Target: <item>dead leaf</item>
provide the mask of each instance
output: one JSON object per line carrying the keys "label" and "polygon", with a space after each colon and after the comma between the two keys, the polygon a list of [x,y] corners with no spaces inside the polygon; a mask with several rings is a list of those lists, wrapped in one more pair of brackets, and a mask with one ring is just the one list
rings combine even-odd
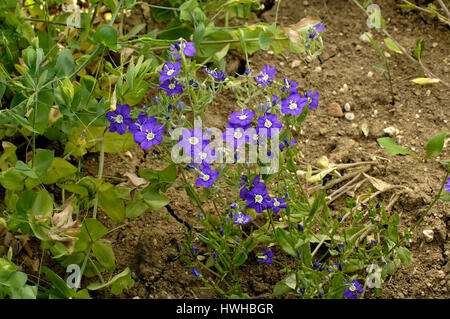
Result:
{"label": "dead leaf", "polygon": [[79,220],[74,221],[72,220],[73,207],[71,203],[68,203],[64,209],[64,210],[59,213],[54,214],[52,218],[53,226],[46,235],[51,239],[63,243],[69,251],[71,253],[73,250],[75,243],[75,237],[79,234],[82,224]]}
{"label": "dead leaf", "polygon": [[133,185],[137,187],[149,184],[150,183],[146,180],[142,178],[137,176],[136,174],[127,172],[129,173],[126,173],[122,175],[128,177]]}
{"label": "dead leaf", "polygon": [[287,27],[282,27],[282,29],[286,35],[293,42],[297,44],[302,44],[299,36],[299,32],[306,30],[307,30],[315,25],[321,21],[319,18],[315,18],[309,16],[302,19],[298,22],[296,24],[290,25]]}
{"label": "dead leaf", "polygon": [[363,173],[363,174],[369,181],[378,191],[385,192],[393,188],[394,188],[394,186],[390,184],[378,179]]}

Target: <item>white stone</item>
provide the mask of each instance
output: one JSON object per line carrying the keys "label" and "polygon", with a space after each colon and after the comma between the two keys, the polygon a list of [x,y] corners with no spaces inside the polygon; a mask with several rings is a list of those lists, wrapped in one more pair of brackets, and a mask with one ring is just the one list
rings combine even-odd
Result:
{"label": "white stone", "polygon": [[344,115],[347,120],[351,121],[355,119],[355,117],[354,113],[350,112],[346,113],[344,114],[346,115]]}
{"label": "white stone", "polygon": [[432,242],[434,238],[434,234],[433,230],[427,229],[423,231],[424,238],[426,242]]}
{"label": "white stone", "polygon": [[351,109],[351,107],[349,103],[347,103],[349,102],[345,103],[344,108],[345,111],[349,112]]}
{"label": "white stone", "polygon": [[399,130],[392,126],[391,126],[389,127],[388,127],[383,130],[384,132],[385,133],[392,137],[399,134]]}
{"label": "white stone", "polygon": [[367,35],[371,37],[372,37],[372,34],[370,32],[366,32],[366,33],[361,34],[359,38],[362,41],[368,43],[370,43],[370,41],[368,37],[367,36]]}
{"label": "white stone", "polygon": [[373,75],[373,72],[369,71],[367,74],[367,75],[370,79]]}

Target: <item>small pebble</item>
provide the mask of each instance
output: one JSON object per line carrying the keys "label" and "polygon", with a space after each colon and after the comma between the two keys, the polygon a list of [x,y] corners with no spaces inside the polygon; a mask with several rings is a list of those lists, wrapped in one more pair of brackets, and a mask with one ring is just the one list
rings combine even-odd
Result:
{"label": "small pebble", "polygon": [[354,113],[350,112],[346,113],[345,114],[345,118],[350,121],[354,120],[355,118],[355,117]]}
{"label": "small pebble", "polygon": [[349,102],[345,103],[344,108],[346,112],[347,112],[351,111],[351,107],[349,103],[347,103]]}
{"label": "small pebble", "polygon": [[319,74],[322,70],[323,69],[319,66],[317,66],[314,71],[317,72],[319,72]]}
{"label": "small pebble", "polygon": [[367,74],[367,75],[370,79],[373,75],[373,72],[369,71]]}
{"label": "small pebble", "polygon": [[432,48],[434,48],[438,46],[438,43],[437,42],[433,42],[432,44]]}
{"label": "small pebble", "polygon": [[427,229],[422,231],[424,232],[423,233],[425,241],[429,243],[430,242],[432,242],[434,238],[434,234],[433,230]]}
{"label": "small pebble", "polygon": [[281,65],[279,66],[284,66],[286,64],[283,62],[278,63]]}
{"label": "small pebble", "polygon": [[372,36],[373,35],[369,32],[365,33],[362,33],[364,34],[360,35],[359,39],[364,42],[369,43],[370,43],[370,41],[368,37],[367,36],[368,34],[371,38]]}
{"label": "small pebble", "polygon": [[333,117],[340,117],[344,116],[344,115],[341,108],[339,104],[335,102],[334,102],[330,104],[328,108],[328,115],[332,116]]}
{"label": "small pebble", "polygon": [[296,60],[292,61],[292,62],[290,66],[292,67],[290,68],[294,68],[300,66],[301,62],[300,60]]}
{"label": "small pebble", "polygon": [[359,51],[363,50],[362,49],[362,46],[358,44],[356,46],[356,50]]}
{"label": "small pebble", "polygon": [[391,127],[388,127],[383,130],[384,132],[385,133],[392,137],[399,134],[399,130],[393,127],[393,126],[389,126]]}

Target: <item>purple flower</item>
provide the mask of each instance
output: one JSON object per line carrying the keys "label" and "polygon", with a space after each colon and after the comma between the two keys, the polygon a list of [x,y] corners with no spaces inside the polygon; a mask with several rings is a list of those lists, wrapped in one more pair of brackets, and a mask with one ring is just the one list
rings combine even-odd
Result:
{"label": "purple flower", "polygon": [[257,175],[253,181],[253,187],[250,191],[245,192],[244,197],[247,201],[247,208],[255,209],[256,213],[261,213],[265,209],[272,207],[271,204],[271,199],[267,192],[266,185],[259,181],[259,175]]}
{"label": "purple flower", "polygon": [[230,114],[231,120],[228,122],[234,125],[238,125],[241,127],[246,127],[250,125],[251,121],[255,114],[255,112],[254,111],[250,111],[246,109],[239,112],[234,112]]}
{"label": "purple flower", "polygon": [[164,82],[173,78],[177,76],[179,72],[182,65],[182,63],[180,62],[173,63],[171,62],[167,62],[164,66],[162,71],[159,71],[157,72],[161,74],[161,77],[159,79],[160,82]]}
{"label": "purple flower", "polygon": [[278,97],[277,95],[273,95],[272,98],[272,103],[271,101],[272,107],[276,105],[278,102]]}
{"label": "purple flower", "polygon": [[262,132],[266,132],[268,137],[272,137],[272,132],[276,130],[278,130],[282,127],[282,123],[277,120],[277,115],[275,114],[269,114],[266,116],[262,117],[258,119],[258,124],[256,130],[257,128],[257,130],[259,134],[262,128]]}
{"label": "purple flower", "polygon": [[160,83],[160,88],[164,90],[166,92],[167,96],[171,96],[177,94],[182,94],[183,92],[183,85],[178,82],[179,81],[173,80],[175,81],[167,80],[166,81],[161,84]]}
{"label": "purple flower", "polygon": [[277,214],[281,208],[286,208],[287,206],[284,198],[280,198],[274,197],[274,198],[271,203],[272,208],[274,213]]}
{"label": "purple flower", "polygon": [[194,46],[195,42],[194,42],[177,41],[177,42],[171,45],[170,44],[170,49],[175,55],[175,60],[179,60],[181,57],[180,58],[180,53],[182,53],[186,56],[193,56],[196,54],[196,50]]}
{"label": "purple flower", "polygon": [[200,152],[195,152],[195,147],[193,153],[191,153],[193,156],[194,162],[201,164],[211,164],[217,157],[215,150],[210,148],[210,141],[204,139],[202,143],[202,149],[198,151]]}
{"label": "purple flower", "polygon": [[304,106],[308,103],[308,98],[301,97],[298,93],[291,93],[287,99],[281,99],[281,112],[284,114],[290,114],[295,116],[301,114]]}
{"label": "purple flower", "polygon": [[318,33],[322,32],[325,30],[325,26],[323,24],[319,23],[318,23],[308,30],[308,41],[309,41],[317,37]]}
{"label": "purple flower", "polygon": [[279,145],[279,149],[282,150],[286,147],[289,146],[290,146],[291,150],[293,148],[295,144],[297,144],[295,139],[291,138],[291,139],[286,138],[283,142],[283,143]]}
{"label": "purple flower", "polygon": [[444,184],[444,186],[447,192],[450,192],[450,176],[447,180],[447,184]]}
{"label": "purple flower", "polygon": [[219,175],[219,171],[211,170],[209,166],[210,165],[204,164],[200,169],[200,173],[196,182],[197,187],[198,186],[203,186],[207,188],[211,187],[213,184],[215,180]]}
{"label": "purple flower", "polygon": [[233,222],[237,224],[244,225],[246,224],[253,219],[250,215],[246,215],[240,212],[237,212],[234,217],[233,220]]}
{"label": "purple flower", "polygon": [[234,149],[239,149],[245,142],[248,135],[247,128],[237,127],[234,128],[229,125],[226,130],[223,134],[223,140],[227,142],[227,145],[231,146]]}
{"label": "purple flower", "polygon": [[120,135],[123,135],[126,131],[128,127],[132,122],[132,118],[130,116],[130,109],[129,105],[126,104],[122,106],[118,104],[116,106],[116,110],[107,112],[107,118],[110,123],[111,123],[109,129],[110,132],[116,132]]}
{"label": "purple flower", "polygon": [[308,98],[309,102],[308,107],[310,109],[314,109],[318,107],[319,92],[315,92],[307,91],[304,97],[307,98]]}
{"label": "purple flower", "polygon": [[212,256],[215,262],[218,258],[218,256],[217,252],[214,251],[212,254]]}
{"label": "purple flower", "polygon": [[305,231],[304,230],[304,228],[300,222],[297,226],[298,230],[301,232]]}
{"label": "purple flower", "polygon": [[141,130],[136,132],[134,135],[134,139],[136,143],[140,143],[142,149],[147,149],[154,145],[161,144],[165,127],[161,124],[157,124],[157,120],[153,117],[149,117],[146,121],[141,127]]}
{"label": "purple flower", "polygon": [[313,262],[312,265],[314,270],[318,269],[318,271],[323,271],[322,263],[318,262]]}
{"label": "purple flower", "polygon": [[262,263],[272,264],[272,258],[274,257],[274,253],[265,249],[262,256],[259,257],[259,262]]}
{"label": "purple flower", "polygon": [[344,270],[342,269],[342,265],[339,263],[333,263],[333,266],[340,271]]}
{"label": "purple flower", "polygon": [[232,209],[236,209],[237,207],[237,203],[234,202],[230,204],[230,208]]}
{"label": "purple flower", "polygon": [[181,137],[177,144],[184,150],[185,154],[191,157],[191,158],[202,157],[201,154],[204,149],[204,142],[209,143],[209,138],[205,135],[204,135],[202,131],[202,127],[198,126],[193,129],[183,129]]}
{"label": "purple flower", "polygon": [[220,72],[215,71],[211,71],[209,68],[205,67],[205,72],[212,76],[215,79],[220,82],[224,81],[226,77],[225,73],[221,70]]}
{"label": "purple flower", "polygon": [[[146,113],[143,112],[139,114],[137,118],[137,121],[130,124],[129,127],[129,131],[133,134],[137,133],[142,131],[142,127],[148,119],[148,117]],[[136,140],[134,141],[137,143],[138,143]]]}
{"label": "purple flower", "polygon": [[296,254],[298,259],[301,260],[301,255],[299,251],[297,250],[296,249]]}
{"label": "purple flower", "polygon": [[276,67],[272,68],[268,65],[266,64],[263,68],[262,73],[255,77],[255,79],[257,82],[257,84],[264,88],[267,86],[265,85],[271,86],[272,80],[273,82],[273,76],[274,78],[276,71]]}
{"label": "purple flower", "polygon": [[357,297],[357,293],[361,293],[364,291],[357,280],[355,280],[351,282],[346,282],[344,283],[351,286],[343,292],[343,296],[349,299],[356,299]]}
{"label": "purple flower", "polygon": [[250,68],[246,70],[245,73],[247,75],[249,75],[251,72],[251,68]]}
{"label": "purple flower", "polygon": [[197,278],[201,276],[201,275],[200,271],[195,268],[192,268],[191,270],[191,274],[195,277]]}
{"label": "purple flower", "polygon": [[284,85],[281,89],[281,91],[286,92],[284,91],[289,91],[291,93],[297,93],[296,88],[298,87],[298,83],[293,81],[291,81],[286,78],[284,78],[283,81]]}

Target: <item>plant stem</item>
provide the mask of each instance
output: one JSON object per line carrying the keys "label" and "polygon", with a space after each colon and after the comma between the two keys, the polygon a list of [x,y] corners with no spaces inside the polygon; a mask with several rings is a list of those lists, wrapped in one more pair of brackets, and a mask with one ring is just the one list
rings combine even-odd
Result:
{"label": "plant stem", "polygon": [[436,195],[432,202],[427,209],[422,215],[419,219],[414,225],[411,230],[412,233],[422,221],[427,214],[428,214],[431,209],[435,204],[440,197],[440,195],[444,187],[444,185],[446,182],[450,172],[450,170],[447,170],[447,172],[442,184],[441,185],[440,189]]}

